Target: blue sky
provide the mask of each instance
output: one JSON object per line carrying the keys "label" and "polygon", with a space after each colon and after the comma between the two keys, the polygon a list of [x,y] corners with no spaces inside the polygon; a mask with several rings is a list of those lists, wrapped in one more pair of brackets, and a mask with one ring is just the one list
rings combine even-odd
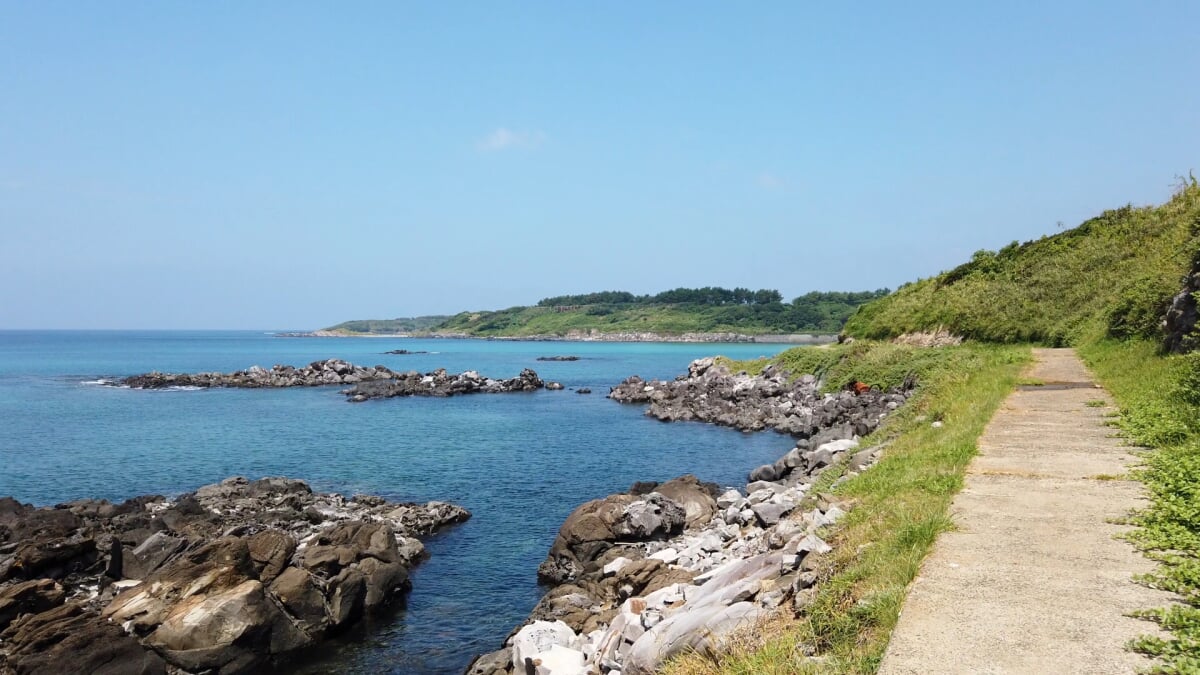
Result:
{"label": "blue sky", "polygon": [[888,288],[956,265],[976,250],[1050,234],[1111,207],[1164,201],[1177,175],[1200,168],[1200,56],[1197,2],[911,3],[356,3],[0,2],[0,328],[314,328],[353,318],[379,318],[528,304],[548,295],[608,289],[653,292],[677,286],[777,287],[787,299],[808,291]]}

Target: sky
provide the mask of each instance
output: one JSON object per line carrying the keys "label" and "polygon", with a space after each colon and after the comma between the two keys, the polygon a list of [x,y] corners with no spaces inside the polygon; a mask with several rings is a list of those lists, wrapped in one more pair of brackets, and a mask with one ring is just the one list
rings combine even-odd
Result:
{"label": "sky", "polygon": [[956,266],[976,251],[1055,233],[1110,208],[1168,200],[1178,176],[1200,167],[1200,2],[823,3],[299,2],[0,2],[0,328],[313,329],[356,318],[383,318],[509,307],[553,295],[608,290],[650,293],[681,286],[776,288],[788,299],[810,291],[888,288]]}

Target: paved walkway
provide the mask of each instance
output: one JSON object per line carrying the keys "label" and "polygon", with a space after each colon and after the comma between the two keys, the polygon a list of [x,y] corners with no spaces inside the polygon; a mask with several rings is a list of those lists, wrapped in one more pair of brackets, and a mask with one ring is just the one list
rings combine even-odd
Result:
{"label": "paved walkway", "polygon": [[[1132,673],[1151,662],[1123,648],[1128,639],[1156,630],[1154,623],[1125,617],[1130,610],[1165,605],[1171,596],[1131,583],[1131,577],[1154,566],[1126,543],[1112,537],[1124,528],[1107,523],[1142,504],[1139,482],[1100,479],[1123,474],[1135,459],[1103,423],[1103,413],[1113,410],[1109,394],[1093,385],[1091,376],[1071,349],[1036,349],[1036,363],[1026,376],[1046,383],[1041,387],[1022,387],[1007,398],[979,440],[980,455],[968,467],[965,486],[950,508],[957,530],[941,535],[911,588],[879,672],[885,675],[948,673]],[[1087,401],[1104,400],[1106,407],[1088,407]]]}

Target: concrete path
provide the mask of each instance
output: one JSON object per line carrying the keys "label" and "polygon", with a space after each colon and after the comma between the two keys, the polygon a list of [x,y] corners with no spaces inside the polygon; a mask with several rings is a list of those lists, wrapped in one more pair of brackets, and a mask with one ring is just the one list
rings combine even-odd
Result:
{"label": "concrete path", "polygon": [[[1114,409],[1107,393],[1093,384],[1091,376],[1071,349],[1036,349],[1036,363],[1025,377],[1044,381],[1045,387],[1021,387],[1007,399],[980,437],[979,455],[968,468],[965,486],[950,508],[957,530],[941,535],[911,588],[879,672],[886,675],[948,673],[1133,673],[1151,662],[1123,648],[1128,639],[1157,630],[1154,624],[1124,616],[1132,610],[1167,605],[1171,596],[1131,583],[1132,575],[1152,569],[1154,565],[1114,535],[1124,528],[1107,523],[1144,503],[1138,482],[1103,479],[1122,475],[1136,460],[1103,423],[1103,414]],[[1088,407],[1087,401],[1105,401],[1105,407]]]}

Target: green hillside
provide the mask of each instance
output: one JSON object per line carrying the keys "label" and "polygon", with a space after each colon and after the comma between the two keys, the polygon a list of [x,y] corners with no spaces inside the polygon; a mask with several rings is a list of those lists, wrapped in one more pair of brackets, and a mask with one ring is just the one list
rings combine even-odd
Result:
{"label": "green hillside", "polygon": [[322,330],[352,335],[375,335],[404,334],[428,331],[444,322],[449,317],[442,315],[414,317],[379,320],[354,320],[341,323]]}
{"label": "green hillside", "polygon": [[516,337],[538,335],[565,335],[572,331],[647,332],[663,335],[676,335],[692,332],[726,332],[746,334],[837,333],[851,314],[862,304],[887,295],[888,289],[857,292],[812,292],[785,303],[779,291],[768,289],[751,290],[742,288],[703,287],[695,289],[679,288],[652,295],[636,295],[621,290],[546,298],[531,306],[520,306],[494,311],[463,312],[451,317],[420,317],[440,320],[421,327],[398,328],[396,323],[384,321],[349,321],[325,330],[354,334],[413,332],[463,333],[477,336]]}
{"label": "green hillside", "polygon": [[1196,251],[1200,249],[1196,235],[1200,229],[1200,191],[1194,183],[1182,187],[1168,203],[1151,207],[1126,206],[1106,212],[1068,231],[1023,243],[1014,242],[998,251],[978,251],[970,261],[952,270],[901,287],[893,295],[863,307],[845,324],[845,334],[862,338],[890,338],[900,334],[942,326],[963,337],[994,342],[1037,342],[1055,345],[1074,344],[1091,335],[1158,337],[1158,324],[1172,296],[1178,293]]}

